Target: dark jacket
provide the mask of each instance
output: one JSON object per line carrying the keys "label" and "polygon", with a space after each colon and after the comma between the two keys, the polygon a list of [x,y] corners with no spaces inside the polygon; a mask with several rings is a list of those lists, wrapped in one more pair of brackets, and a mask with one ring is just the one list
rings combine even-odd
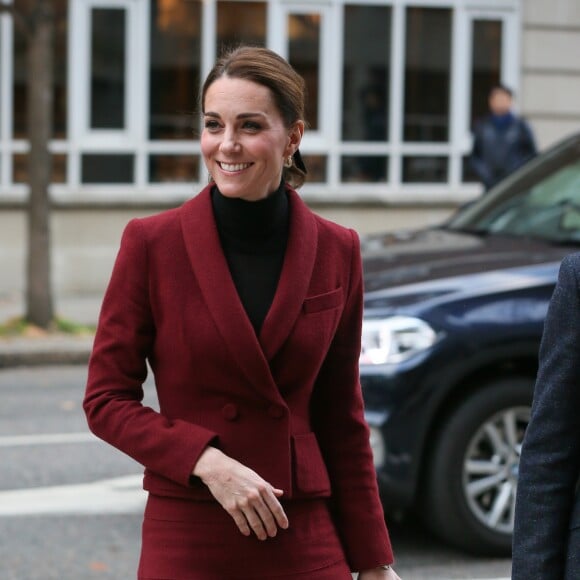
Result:
{"label": "dark jacket", "polygon": [[574,254],[563,259],[558,282],[547,314],[540,352],[540,364],[535,390],[530,423],[527,428],[522,449],[517,495],[513,544],[513,580],[571,580],[580,578],[580,511],[574,497],[580,471],[580,254]]}
{"label": "dark jacket", "polygon": [[537,149],[532,132],[528,124],[521,118],[510,114],[502,117],[489,116],[477,125],[474,131],[474,138],[473,147],[470,159],[470,165],[487,190],[525,163],[537,153]]}
{"label": "dark jacket", "polygon": [[[363,290],[360,250],[357,234],[312,214],[294,190],[288,190],[290,215],[287,250],[273,304],[257,336],[239,298],[219,241],[208,188],[178,209],[130,222],[126,229],[102,309],[90,364],[84,408],[92,431],[145,466],[144,488],[155,494],[198,501],[214,501],[205,484],[189,477],[202,450],[210,443],[246,465],[284,493],[284,499],[328,497],[348,561],[354,570],[367,569],[393,560],[379,497],[358,375]],[[148,361],[154,374],[160,412],[141,405]]]}

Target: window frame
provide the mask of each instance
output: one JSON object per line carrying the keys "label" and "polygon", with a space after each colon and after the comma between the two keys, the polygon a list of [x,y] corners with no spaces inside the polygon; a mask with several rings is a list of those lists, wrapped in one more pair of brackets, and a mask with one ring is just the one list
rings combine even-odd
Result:
{"label": "window frame", "polygon": [[[321,17],[319,130],[306,132],[301,149],[304,155],[324,155],[327,160],[325,183],[305,183],[302,193],[306,200],[317,202],[444,203],[462,203],[479,191],[479,185],[462,183],[462,160],[472,147],[468,116],[470,98],[472,24],[477,19],[502,20],[502,80],[518,91],[520,67],[521,4],[519,0],[276,0],[267,0],[266,45],[287,57],[288,50],[287,19],[291,13],[319,13]],[[206,183],[206,170],[200,161],[198,178],[190,183],[149,183],[149,156],[153,154],[201,156],[199,140],[153,141],[148,136],[149,86],[149,40],[150,0],[69,0],[69,6],[67,139],[51,141],[51,152],[67,154],[67,183],[51,185],[51,194],[55,200],[70,203],[160,203],[165,205],[182,201],[194,194]],[[390,6],[391,18],[389,135],[387,142],[344,142],[341,135],[344,10],[345,4]],[[410,7],[449,8],[452,13],[452,32],[449,141],[445,143],[404,143],[402,137],[404,85],[405,26],[406,8]],[[92,130],[88,127],[90,42],[90,10],[94,8],[123,8],[127,10],[126,86],[127,126],[124,131]],[[0,18],[0,202],[25,198],[27,186],[12,183],[12,155],[29,151],[27,140],[12,140],[12,103],[13,24],[7,14]],[[80,183],[80,166],[82,153],[116,153],[135,154],[135,181],[129,185],[89,185]],[[354,155],[388,155],[388,182],[341,182],[341,156]],[[402,184],[402,165],[404,156],[446,156],[449,160],[447,183]],[[201,79],[205,78],[214,63],[218,0],[201,0]],[[232,0],[243,4],[247,0]]]}

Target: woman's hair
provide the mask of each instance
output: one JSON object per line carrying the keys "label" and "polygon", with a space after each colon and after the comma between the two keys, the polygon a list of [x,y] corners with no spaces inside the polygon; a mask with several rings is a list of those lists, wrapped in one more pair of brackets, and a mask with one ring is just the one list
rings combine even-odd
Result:
{"label": "woman's hair", "polygon": [[[266,87],[270,90],[277,108],[283,119],[285,126],[289,129],[297,120],[304,120],[305,81],[291,66],[288,62],[276,53],[263,47],[247,46],[240,46],[222,55],[209,73],[203,85],[201,95],[201,110],[205,112],[205,99],[207,91],[211,84],[222,77],[244,79]],[[294,157],[292,167],[283,167],[283,179],[293,187],[298,188],[304,183],[306,172],[298,151]],[[297,163],[303,167],[297,167]]]}

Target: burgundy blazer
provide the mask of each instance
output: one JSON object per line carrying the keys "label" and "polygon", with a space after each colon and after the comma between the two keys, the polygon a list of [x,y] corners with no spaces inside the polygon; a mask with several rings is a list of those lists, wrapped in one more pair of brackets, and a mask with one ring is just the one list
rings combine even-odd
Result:
{"label": "burgundy blazer", "polygon": [[[326,221],[310,211],[294,190],[288,188],[290,214],[289,239],[277,291],[258,337],[236,292],[219,240],[208,187],[181,207],[142,219],[134,219],[127,225],[102,307],[90,363],[84,406],[91,431],[145,466],[144,488],[155,494],[197,500],[213,499],[203,482],[189,476],[206,445],[212,445],[251,468],[272,485],[285,491],[284,499],[328,497],[351,569],[360,570],[393,561],[378,492],[358,375],[363,291],[359,240],[355,232]],[[159,412],[141,404],[148,361],[153,372],[159,403]]]}

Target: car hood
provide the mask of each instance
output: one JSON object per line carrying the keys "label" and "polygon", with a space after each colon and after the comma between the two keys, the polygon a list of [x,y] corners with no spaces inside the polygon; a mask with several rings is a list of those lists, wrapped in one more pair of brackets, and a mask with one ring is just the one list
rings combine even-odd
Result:
{"label": "car hood", "polygon": [[576,249],[572,246],[555,245],[544,241],[492,234],[482,235],[434,228],[410,232],[402,232],[369,236],[362,239],[363,265],[365,276],[365,309],[376,308],[383,310],[392,310],[428,301],[464,297],[469,295],[511,290],[544,284],[553,284],[562,258]]}

